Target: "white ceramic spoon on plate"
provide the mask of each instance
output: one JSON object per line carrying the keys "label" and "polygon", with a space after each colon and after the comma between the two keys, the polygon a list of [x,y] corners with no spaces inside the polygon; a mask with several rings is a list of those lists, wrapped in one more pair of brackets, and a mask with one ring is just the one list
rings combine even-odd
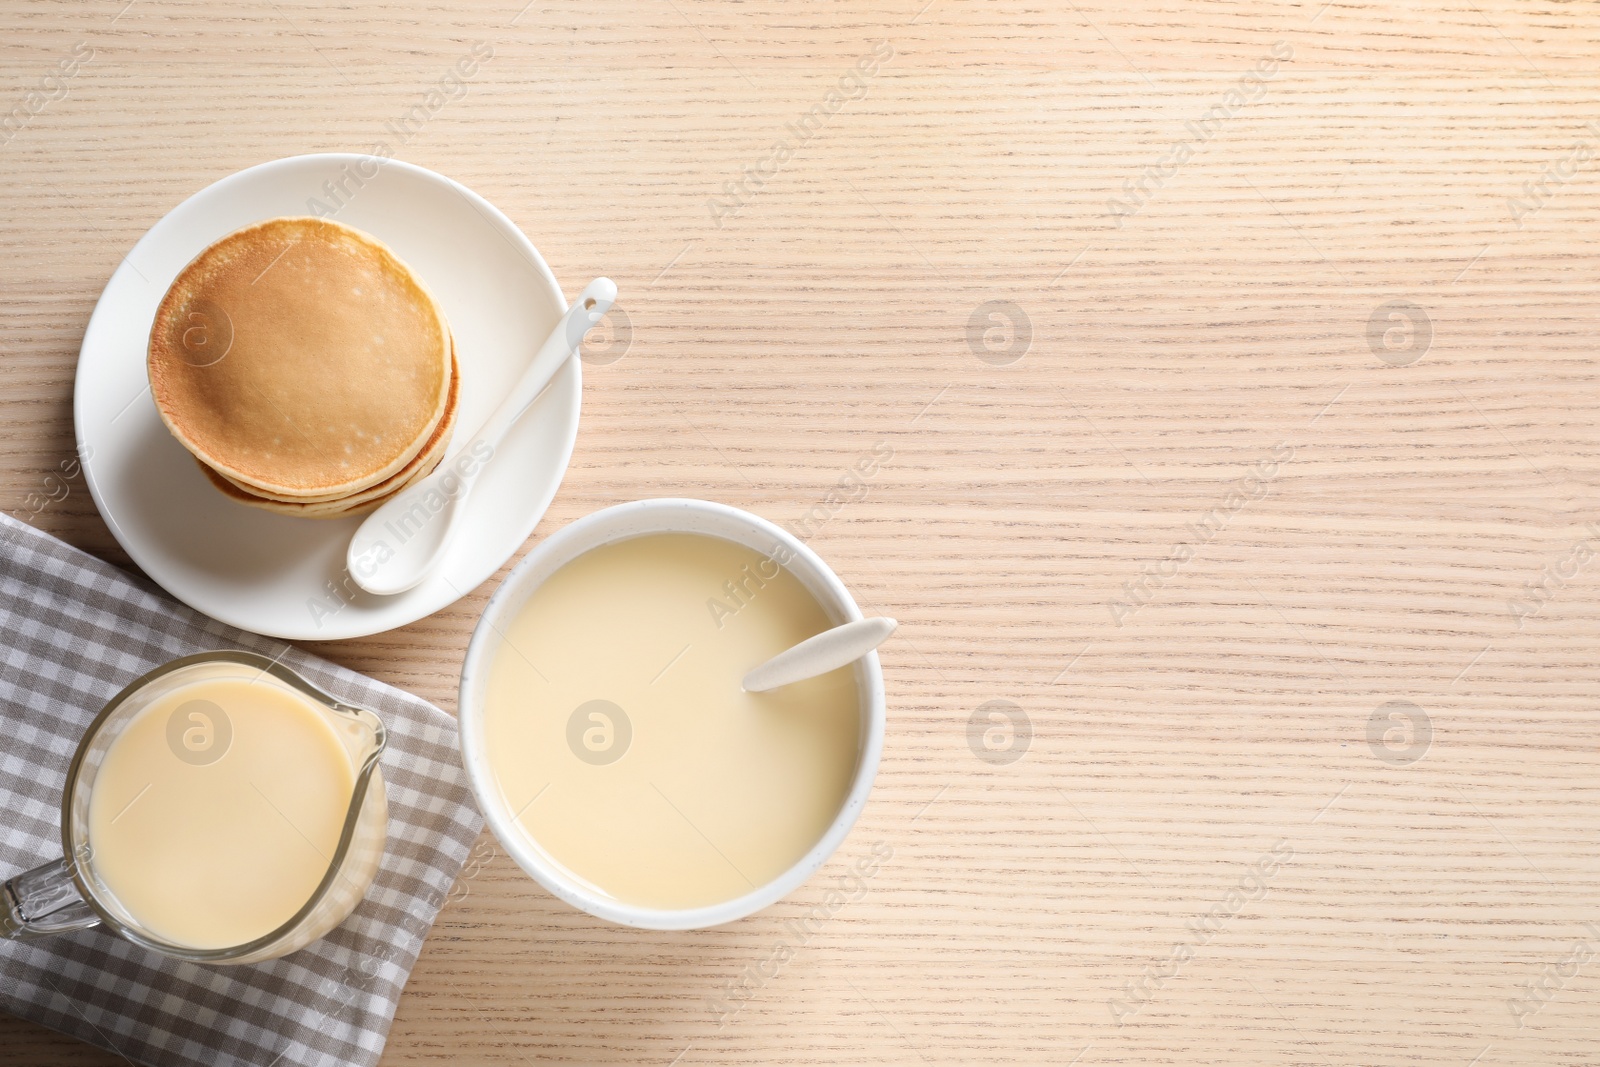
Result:
{"label": "white ceramic spoon on plate", "polygon": [[532,405],[567,359],[575,354],[583,336],[613,306],[618,288],[608,278],[598,278],[588,285],[555,326],[512,389],[474,436],[430,475],[396,495],[369,515],[353,535],[346,554],[349,574],[362,589],[377,595],[394,595],[419,586],[442,558],[477,477],[492,459],[502,439]]}
{"label": "white ceramic spoon on plate", "polygon": [[742,685],[746,692],[763,692],[814,677],[850,664],[875,649],[894,632],[898,624],[893,618],[876,617],[858,620],[832,628],[803,641],[753,669],[744,677]]}

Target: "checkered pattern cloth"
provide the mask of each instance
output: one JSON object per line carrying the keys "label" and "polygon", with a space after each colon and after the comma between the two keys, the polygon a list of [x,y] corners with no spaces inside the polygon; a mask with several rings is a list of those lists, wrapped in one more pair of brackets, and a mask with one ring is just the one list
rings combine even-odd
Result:
{"label": "checkered pattern cloth", "polygon": [[482,825],[460,764],[454,720],[424,701],[276,642],[230,628],[166,599],[147,585],[22,523],[0,514],[0,880],[60,856],[59,805],[67,769],[79,738],[101,707],[127,683],[166,661],[203,650],[238,647],[272,656],[342,700],[374,709],[385,722],[389,741],[381,763],[389,803],[389,843],[374,884],[350,918],[328,936],[284,958],[247,966],[204,966],[164,958],[98,929],[27,941],[0,941],[0,1008],[149,1065],[211,1067],[321,1067],[375,1064],[424,937],[452,888]]}

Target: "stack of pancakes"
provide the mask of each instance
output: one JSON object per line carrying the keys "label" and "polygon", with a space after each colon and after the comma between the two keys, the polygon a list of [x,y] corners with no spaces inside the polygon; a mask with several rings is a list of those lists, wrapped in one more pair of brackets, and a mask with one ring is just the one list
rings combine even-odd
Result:
{"label": "stack of pancakes", "polygon": [[433,471],[445,453],[456,420],[460,376],[451,333],[442,311],[421,281],[382,242],[354,228],[325,219],[294,217],[268,220],[231,233],[208,247],[180,273],[158,307],[148,346],[149,376],[156,405],[170,432],[192,453],[217,489],[243,504],[314,519],[362,514]]}

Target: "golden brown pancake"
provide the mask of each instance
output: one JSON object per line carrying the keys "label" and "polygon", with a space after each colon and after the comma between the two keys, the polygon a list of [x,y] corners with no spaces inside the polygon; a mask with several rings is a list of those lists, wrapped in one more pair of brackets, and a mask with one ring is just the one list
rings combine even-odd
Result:
{"label": "golden brown pancake", "polygon": [[459,369],[452,340],[452,376],[445,414],[419,452],[401,470],[370,487],[353,492],[300,496],[277,493],[239,482],[213,470],[211,472],[251,497],[294,504],[331,503],[351,504],[383,495],[409,480],[417,467],[435,457],[430,453],[444,448],[453,429],[459,397]]}
{"label": "golden brown pancake", "polygon": [[371,488],[337,499],[322,501],[288,501],[264,497],[229,480],[197,459],[197,463],[215,487],[238,502],[283,514],[306,518],[338,518],[370,512],[397,493],[432,473],[446,455],[456,421],[459,398],[459,372],[452,375],[450,397],[445,416],[421,452],[402,471]]}
{"label": "golden brown pancake", "polygon": [[302,504],[268,500],[247,494],[223,479],[197,459],[197,464],[217,488],[232,499],[247,505],[299,518],[332,519],[362,515],[374,510],[392,497],[433,472],[444,457],[442,451],[417,469],[401,484],[395,485],[377,497],[354,503],[339,501],[310,504]]}
{"label": "golden brown pancake", "polygon": [[404,469],[429,441],[448,408],[452,367],[450,337],[443,313],[423,284],[387,247],[369,235],[331,220],[299,217],[268,220],[233,232],[207,248],[179,274],[158,308],[149,342],[149,372],[155,402],[169,430],[201,461],[238,485],[296,499],[334,499],[377,485]]}

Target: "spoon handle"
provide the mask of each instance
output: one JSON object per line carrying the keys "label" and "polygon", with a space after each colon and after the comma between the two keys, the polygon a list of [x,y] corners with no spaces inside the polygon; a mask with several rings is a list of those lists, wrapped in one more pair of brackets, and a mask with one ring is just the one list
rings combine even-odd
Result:
{"label": "spoon handle", "polygon": [[546,339],[519,379],[481,428],[473,440],[494,448],[505,434],[546,387],[577,347],[583,335],[610,309],[617,295],[617,287],[610,279],[601,277],[591,282],[574,302]]}
{"label": "spoon handle", "polygon": [[898,624],[893,618],[875,617],[854,621],[825,631],[797,644],[750,671],[743,680],[743,688],[749,692],[762,692],[814,677],[850,664],[875,649],[894,632]]}

